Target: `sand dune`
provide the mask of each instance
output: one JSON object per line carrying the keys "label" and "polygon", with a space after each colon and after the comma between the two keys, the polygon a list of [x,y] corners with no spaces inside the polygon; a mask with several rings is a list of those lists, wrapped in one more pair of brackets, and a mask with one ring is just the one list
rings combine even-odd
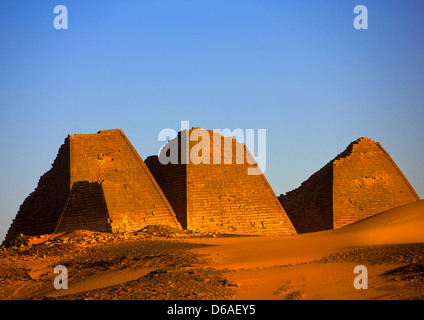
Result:
{"label": "sand dune", "polygon": [[424,200],[420,200],[397,208],[386,211],[365,219],[339,229],[333,230],[331,233],[337,236],[345,235],[354,241],[363,242],[369,244],[419,242],[423,242],[424,238]]}
{"label": "sand dune", "polygon": [[[317,264],[316,261],[338,252],[346,247],[367,246],[390,244],[424,243],[424,199],[416,202],[386,211],[348,226],[339,229],[300,235],[284,237],[257,237],[206,239],[199,241],[213,246],[195,249],[198,253],[210,255],[212,265],[217,268],[228,268],[233,270],[231,277],[234,282],[239,284],[239,289],[235,299],[281,299],[297,297],[311,299],[368,299],[392,296],[399,288],[390,287],[378,276],[393,267],[396,257],[390,257],[369,267],[369,273],[375,278],[373,287],[368,290],[359,291],[353,288],[353,267],[359,263],[354,261],[356,257],[351,257],[353,263],[333,263]],[[382,250],[384,254],[389,255],[399,251]],[[199,240],[187,240],[198,243]],[[386,265],[387,260],[392,264]]]}

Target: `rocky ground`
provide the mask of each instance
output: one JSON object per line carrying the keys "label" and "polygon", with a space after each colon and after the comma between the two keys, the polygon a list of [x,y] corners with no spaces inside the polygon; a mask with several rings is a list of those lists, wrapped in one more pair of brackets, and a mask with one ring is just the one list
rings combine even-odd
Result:
{"label": "rocky ground", "polygon": [[392,266],[378,276],[388,285],[393,287],[392,294],[385,296],[384,300],[424,300],[424,243],[407,243],[405,244],[375,245],[369,246],[345,248],[339,252],[313,262],[316,263],[353,263],[370,266],[386,264]]}
{"label": "rocky ground", "polygon": [[[206,258],[186,250],[200,245],[185,243],[179,240],[189,237],[217,237],[226,235],[194,233],[156,226],[150,226],[138,232],[118,234],[112,234],[84,231],[78,231],[56,235],[45,235],[37,237],[19,237],[8,247],[0,247],[0,299],[160,299],[227,299],[231,297],[234,289],[226,278],[224,271],[208,268]],[[69,290],[56,290],[53,286],[54,278],[58,275],[52,272],[57,265],[67,266]],[[90,279],[89,286],[81,286],[78,290],[78,284],[83,283]],[[128,273],[133,275],[128,282]],[[72,283],[77,288],[73,290]]]}
{"label": "rocky ground", "polygon": [[[85,231],[77,231],[66,233],[33,237],[20,236],[9,247],[0,246],[0,300],[68,300],[73,299],[94,300],[218,300],[238,298],[239,289],[243,289],[243,276],[246,284],[251,286],[252,278],[248,270],[239,269],[215,268],[210,256],[201,254],[195,249],[212,248],[210,244],[201,243],[203,238],[221,238],[230,236],[223,234],[206,234],[175,230],[159,226],[151,226],[134,233],[113,234]],[[276,281],[281,281],[286,278],[272,295],[280,299],[303,299],[308,297],[308,285],[312,294],[315,286],[320,288],[320,283],[314,284],[316,277],[305,282],[306,275],[320,268],[331,273],[341,270],[338,265],[362,264],[370,266],[385,265],[373,278],[376,288],[384,290],[384,295],[371,297],[386,299],[424,299],[424,243],[411,243],[407,244],[378,245],[347,247],[316,260],[261,269],[256,273],[251,273],[256,277],[263,274],[263,283],[274,273]],[[53,271],[57,265],[67,266],[69,287],[66,291],[54,289],[53,282],[57,275]],[[198,244],[191,239],[199,239]]]}

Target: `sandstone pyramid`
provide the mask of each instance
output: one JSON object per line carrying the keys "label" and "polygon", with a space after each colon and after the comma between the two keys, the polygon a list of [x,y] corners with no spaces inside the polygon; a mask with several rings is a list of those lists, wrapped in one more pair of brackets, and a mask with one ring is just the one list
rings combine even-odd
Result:
{"label": "sandstone pyramid", "polygon": [[79,229],[86,229],[96,231],[118,232],[138,230],[149,224],[165,224],[177,228],[181,228],[170,205],[145,164],[125,135],[120,129],[100,131],[96,134],[79,134],[69,135],[60,149],[51,169],[40,178],[37,188],[24,201],[6,236],[6,243],[14,239],[18,234],[35,235]]}
{"label": "sandstone pyramid", "polygon": [[[216,231],[235,234],[276,235],[296,234],[296,232],[279,201],[245,145],[232,138],[225,138],[217,132],[195,128],[177,133],[177,137],[169,141],[161,151],[160,157],[167,156],[171,157],[172,150],[177,150],[177,159],[174,163],[162,164],[157,155],[146,158],[146,163],[173,208],[177,218],[183,228],[208,232]],[[248,168],[259,170],[257,175],[248,174]],[[241,162],[237,157],[237,150],[242,150]],[[192,154],[200,155],[201,161],[193,159]],[[204,145],[201,149],[198,144]]]}
{"label": "sandstone pyramid", "polygon": [[373,141],[366,136],[351,143],[346,150],[313,175],[298,188],[289,192],[285,195],[280,195],[280,200],[298,233],[312,232],[341,227],[389,209],[419,200],[418,196],[401,171],[389,155],[378,142]]}

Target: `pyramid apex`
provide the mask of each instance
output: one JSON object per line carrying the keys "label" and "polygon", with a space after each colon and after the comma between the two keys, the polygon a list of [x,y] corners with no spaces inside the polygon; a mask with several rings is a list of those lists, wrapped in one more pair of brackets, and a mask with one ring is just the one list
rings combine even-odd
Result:
{"label": "pyramid apex", "polygon": [[371,138],[367,137],[361,137],[359,138],[354,141],[355,143],[366,142],[374,142]]}
{"label": "pyramid apex", "polygon": [[110,132],[108,133],[117,132],[123,132],[123,130],[119,128],[115,128],[117,129],[111,129],[101,130],[96,133],[98,134],[105,133]]}
{"label": "pyramid apex", "polygon": [[112,129],[100,130],[95,133],[80,133],[68,134],[68,137],[77,136],[90,136],[98,134],[114,134],[119,133],[123,134],[123,130],[119,128],[115,129]]}

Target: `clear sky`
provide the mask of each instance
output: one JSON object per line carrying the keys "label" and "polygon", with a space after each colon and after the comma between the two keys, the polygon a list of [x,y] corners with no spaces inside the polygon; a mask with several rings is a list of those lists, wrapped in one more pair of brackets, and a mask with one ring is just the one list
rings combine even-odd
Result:
{"label": "clear sky", "polygon": [[[294,189],[359,137],[367,136],[383,145],[420,195],[424,197],[424,18],[424,0],[356,0],[236,1],[226,0],[56,1],[1,0],[0,8],[0,242],[4,236],[24,199],[36,188],[40,176],[50,168],[65,137],[71,133],[94,133],[103,129],[122,128],[143,159],[156,153],[163,143],[158,141],[158,132],[165,128],[179,129],[181,120],[190,120],[190,125],[210,129],[267,129],[266,177],[277,195]],[[66,5],[68,9],[68,30],[56,30],[53,25],[55,5]],[[353,7],[361,4],[368,8],[368,30],[355,30]]]}

